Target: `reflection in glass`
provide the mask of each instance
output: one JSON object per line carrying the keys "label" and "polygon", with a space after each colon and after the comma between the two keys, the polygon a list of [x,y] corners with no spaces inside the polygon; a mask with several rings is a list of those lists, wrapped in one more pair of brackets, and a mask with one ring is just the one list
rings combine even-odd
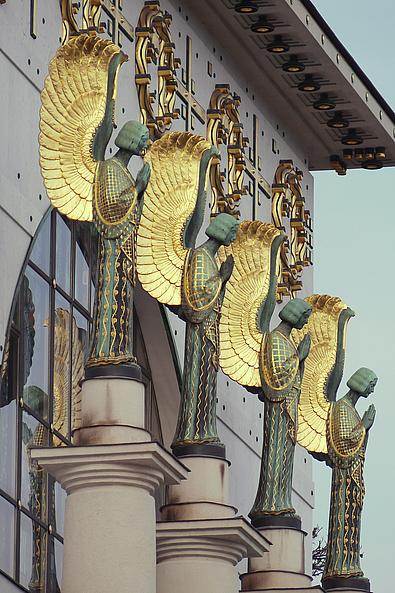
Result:
{"label": "reflection in glass", "polygon": [[43,522],[47,521],[46,495],[47,491],[47,475],[37,464],[31,460],[30,451],[31,447],[48,446],[48,431],[46,427],[39,422],[31,415],[23,411],[22,420],[22,440],[21,463],[21,500],[23,505],[30,510],[32,514],[40,518]]}
{"label": "reflection in glass", "polygon": [[13,575],[14,559],[14,508],[10,503],[0,496],[0,569],[10,575]]}
{"label": "reflection in glass", "polygon": [[32,593],[41,593],[45,590],[47,545],[47,532],[29,518],[25,514],[21,513],[20,542],[20,583]]}
{"label": "reflection in glass", "polygon": [[[91,312],[90,299],[94,299],[94,284],[91,274],[96,254],[92,252],[90,232],[86,224],[65,222],[58,214],[52,213],[43,223],[33,245],[31,257],[21,281],[0,372],[0,488],[13,498],[13,505],[0,496],[0,569],[13,577],[32,593],[60,593],[59,585],[61,577],[63,547],[57,537],[63,535],[64,521],[65,491],[31,460],[30,453],[31,447],[52,445],[63,446],[70,441],[70,429],[79,422],[81,403],[80,394],[91,319],[86,319],[81,311]],[[20,551],[20,570],[14,558],[15,545]],[[15,517],[21,516],[21,525],[17,532]],[[53,536],[45,527],[49,524],[53,527]],[[54,274],[57,284],[51,281]],[[51,423],[55,432],[49,429]]]}
{"label": "reflection in glass", "polygon": [[43,418],[47,418],[48,408],[48,374],[49,310],[49,295],[48,284],[28,266],[22,285],[22,318],[21,322],[23,367],[23,398],[27,405]]}
{"label": "reflection in glass", "polygon": [[7,492],[11,496],[15,495],[15,473],[16,451],[15,447],[16,431],[16,404],[15,400],[10,402],[8,405],[0,400],[0,488]]}
{"label": "reflection in glass", "polygon": [[88,349],[88,320],[80,314],[75,308],[73,311],[73,324],[72,333],[73,337],[72,344],[72,408],[71,429],[72,433],[80,426],[81,403],[81,386],[84,375],[84,367]]}
{"label": "reflection in glass", "polygon": [[[67,438],[69,437],[70,397],[71,386],[70,383],[70,347],[71,343],[70,324],[70,304],[58,294],[56,296],[54,322],[54,331],[53,376],[53,428]],[[56,446],[62,446],[62,441],[54,434],[53,443]]]}
{"label": "reflection in glass", "polygon": [[56,217],[56,271],[55,276],[57,284],[63,288],[66,292],[70,292],[70,263],[71,241],[71,232],[65,221],[58,215]]}
{"label": "reflection in glass", "polygon": [[49,275],[50,271],[50,235],[51,219],[51,215],[48,215],[43,223],[40,228],[38,235],[34,242],[33,248],[31,253],[30,258],[34,263],[48,275]]}

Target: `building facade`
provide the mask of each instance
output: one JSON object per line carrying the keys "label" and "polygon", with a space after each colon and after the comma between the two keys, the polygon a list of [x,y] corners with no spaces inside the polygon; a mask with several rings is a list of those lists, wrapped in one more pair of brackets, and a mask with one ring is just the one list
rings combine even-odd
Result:
{"label": "building facade", "polygon": [[[354,167],[376,168],[395,164],[395,116],[333,34],[308,0],[263,0],[239,3],[234,0],[181,1],[102,0],[98,23],[89,1],[71,11],[72,2],[0,2],[0,76],[4,87],[1,119],[2,157],[0,161],[0,278],[0,344],[2,359],[0,405],[0,590],[57,593],[61,583],[65,493],[59,485],[30,458],[32,446],[69,446],[81,403],[80,386],[88,346],[95,289],[95,254],[88,225],[70,221],[50,209],[40,173],[38,151],[40,96],[50,59],[71,34],[97,25],[101,35],[112,39],[130,57],[119,77],[116,122],[119,127],[130,118],[145,122],[154,140],[169,130],[191,131],[207,138],[220,149],[221,161],[211,164],[205,221],[223,209],[222,195],[240,219],[270,221],[289,235],[282,249],[278,304],[313,293],[314,245],[314,181],[311,171],[333,168],[339,175]],[[177,418],[184,345],[184,324],[138,287],[134,315],[136,354],[143,371],[146,399],[146,427],[157,441],[170,448]],[[241,515],[247,516],[254,499],[259,472],[262,435],[262,402],[219,372],[217,411],[220,435],[232,465],[230,475],[230,499]],[[311,535],[314,494],[311,459],[301,447],[297,447],[293,485],[294,504],[306,532]],[[311,536],[305,542],[306,573],[311,573]],[[167,497],[164,489],[157,496],[158,509]]]}

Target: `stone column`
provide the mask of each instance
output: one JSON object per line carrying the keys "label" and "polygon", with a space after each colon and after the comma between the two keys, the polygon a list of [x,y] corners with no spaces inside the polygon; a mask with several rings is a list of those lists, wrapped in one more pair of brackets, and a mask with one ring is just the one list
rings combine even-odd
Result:
{"label": "stone column", "polygon": [[90,379],[83,383],[80,425],[75,433],[76,447],[32,449],[32,457],[60,483],[67,493],[65,519],[62,593],[155,593],[156,539],[155,535],[156,519],[154,493],[163,484],[175,484],[186,477],[187,469],[150,437],[144,426],[144,386],[139,381],[123,377]]}
{"label": "stone column", "polygon": [[[249,593],[265,590],[266,593],[274,593],[279,590],[296,593],[308,591],[322,591],[321,587],[311,587],[312,578],[305,573],[305,554],[304,539],[307,533],[300,529],[300,520],[293,517],[279,517],[266,517],[268,525],[258,528],[259,532],[270,541],[271,545],[267,554],[259,558],[250,558],[248,565],[248,572],[241,576],[242,592]],[[295,525],[287,527],[287,521]]]}
{"label": "stone column", "polygon": [[238,593],[240,586],[237,567],[238,562],[245,557],[262,555],[268,550],[269,542],[256,531],[244,518],[237,516],[237,510],[229,504],[228,487],[229,464],[226,460],[207,456],[190,456],[179,458],[191,470],[187,480],[178,486],[170,486],[169,491],[169,504],[162,509],[162,520],[157,527],[157,593],[200,593],[205,590],[214,593]]}

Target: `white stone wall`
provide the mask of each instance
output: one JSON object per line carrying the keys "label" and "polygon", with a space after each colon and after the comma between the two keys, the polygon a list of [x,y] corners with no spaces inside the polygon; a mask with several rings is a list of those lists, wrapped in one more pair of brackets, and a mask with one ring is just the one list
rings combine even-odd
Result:
{"label": "white stone wall", "polygon": [[[3,347],[11,305],[19,275],[31,241],[49,204],[40,175],[38,160],[38,144],[39,92],[43,85],[48,63],[59,44],[61,25],[58,0],[52,0],[37,2],[36,39],[30,36],[30,3],[25,0],[8,1],[0,6],[0,79],[2,83],[2,105],[0,116],[1,157],[0,164],[0,347]],[[252,141],[253,114],[258,117],[260,125],[260,153],[263,175],[271,184],[279,159],[292,159],[296,167],[303,171],[303,190],[306,200],[306,207],[313,213],[313,179],[306,167],[307,158],[297,138],[292,138],[263,96],[254,94],[254,80],[249,79],[247,69],[242,71],[234,66],[231,55],[225,55],[221,48],[220,40],[210,38],[194,16],[185,14],[181,3],[162,0],[162,7],[172,14],[173,20],[171,28],[175,51],[185,69],[186,34],[192,39],[192,74],[195,84],[197,101],[206,109],[215,84],[227,83],[241,98],[240,113],[246,136]],[[262,428],[262,407],[258,399],[230,381],[220,373],[218,385],[218,410],[220,434],[227,446],[228,459],[232,462],[231,481],[232,502],[245,515],[253,503],[258,475]],[[129,62],[123,66],[119,80],[117,123],[121,124],[128,119],[137,119],[139,114],[134,77],[134,45],[124,37],[122,49],[129,55]],[[313,501],[313,490],[310,458],[301,450],[297,450],[294,477],[294,497],[296,508],[302,517],[304,530],[310,531]],[[184,326],[174,315],[169,314],[171,327],[181,363],[183,356]],[[135,27],[143,2],[139,0],[123,0],[123,15]],[[264,198],[258,210],[260,220],[271,221],[271,200]],[[313,283],[312,267],[304,271],[304,289],[300,296],[311,294]],[[247,196],[242,199],[241,211],[244,218],[252,218],[252,198]],[[173,129],[184,129],[185,123],[181,118],[174,123]],[[205,127],[196,121],[195,132],[205,135]],[[208,74],[208,62],[212,63],[212,73]]]}

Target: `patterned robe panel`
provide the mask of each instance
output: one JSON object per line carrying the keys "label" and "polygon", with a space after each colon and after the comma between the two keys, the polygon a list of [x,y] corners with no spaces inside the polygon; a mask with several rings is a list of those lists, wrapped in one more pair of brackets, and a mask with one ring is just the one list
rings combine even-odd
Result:
{"label": "patterned robe panel", "polygon": [[327,424],[328,459],[332,469],[332,480],[327,559],[323,577],[359,577],[363,575],[360,565],[360,538],[361,516],[365,491],[363,479],[363,470],[366,441],[366,432],[359,415],[351,403],[343,398],[332,405]]}
{"label": "patterned robe panel", "polygon": [[262,346],[261,357],[262,398],[264,402],[264,417],[261,468],[257,494],[250,516],[257,517],[267,515],[284,515],[291,516],[295,514],[295,510],[292,505],[292,482],[294,454],[297,430],[297,412],[300,390],[299,358],[295,347],[291,340],[276,330],[266,337]]}
{"label": "patterned robe panel", "polygon": [[98,163],[95,182],[94,205],[94,224],[99,234],[98,249],[97,297],[96,301],[97,305],[94,314],[94,339],[91,353],[86,366],[135,362],[132,340],[133,332],[132,322],[133,314],[130,305],[133,301],[133,288],[135,281],[135,265],[136,231],[138,222],[137,201],[134,180],[125,166],[114,158]]}
{"label": "patterned robe panel", "polygon": [[177,428],[173,447],[187,444],[208,443],[219,443],[216,425],[216,389],[219,349],[219,328],[220,296],[222,284],[215,259],[203,246],[188,253],[184,273],[182,291],[182,314],[187,320],[186,329],[184,366],[180,408]]}

